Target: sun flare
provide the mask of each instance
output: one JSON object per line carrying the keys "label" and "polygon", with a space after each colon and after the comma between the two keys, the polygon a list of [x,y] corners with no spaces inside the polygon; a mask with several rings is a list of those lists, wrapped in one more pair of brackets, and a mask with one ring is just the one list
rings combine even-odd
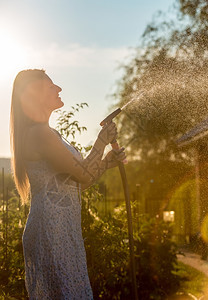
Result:
{"label": "sun flare", "polygon": [[27,62],[27,59],[26,52],[23,45],[20,44],[15,38],[15,37],[8,32],[4,30],[0,29],[0,80],[2,80],[12,75],[16,72],[17,72],[24,67]]}

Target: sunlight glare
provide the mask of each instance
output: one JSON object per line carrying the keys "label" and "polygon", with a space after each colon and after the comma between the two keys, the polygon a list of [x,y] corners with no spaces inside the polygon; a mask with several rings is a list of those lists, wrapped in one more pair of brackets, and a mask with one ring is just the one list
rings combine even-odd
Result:
{"label": "sunlight glare", "polygon": [[1,81],[11,76],[18,71],[24,67],[27,62],[27,57],[26,52],[23,46],[16,40],[15,40],[14,36],[4,30],[0,29],[0,79]]}

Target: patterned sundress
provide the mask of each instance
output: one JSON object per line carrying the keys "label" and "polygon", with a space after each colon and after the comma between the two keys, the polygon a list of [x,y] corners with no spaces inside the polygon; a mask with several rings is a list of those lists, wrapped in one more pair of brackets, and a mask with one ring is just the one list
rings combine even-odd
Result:
{"label": "patterned sundress", "polygon": [[[31,206],[22,238],[25,267],[25,284],[30,300],[81,300],[79,299],[90,300],[94,299],[88,275],[86,256],[82,234],[81,223],[81,185],[70,179],[70,174],[57,174],[51,166],[43,159],[38,161],[27,161],[27,168],[31,189]],[[71,145],[62,140],[65,145],[79,160],[83,159],[81,153]]]}

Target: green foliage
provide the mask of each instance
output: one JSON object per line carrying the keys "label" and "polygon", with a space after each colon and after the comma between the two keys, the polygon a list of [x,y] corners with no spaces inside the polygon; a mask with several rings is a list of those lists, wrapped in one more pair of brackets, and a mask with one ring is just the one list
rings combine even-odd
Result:
{"label": "green foliage", "polygon": [[[131,282],[129,260],[129,251],[127,217],[125,205],[120,205],[115,209],[113,214],[104,215],[99,214],[95,207],[95,202],[91,199],[96,199],[96,201],[102,201],[102,196],[98,191],[98,186],[93,186],[94,197],[92,197],[92,187],[91,192],[83,193],[83,209],[82,213],[83,227],[83,237],[84,237],[88,263],[88,270],[95,299],[132,299],[131,288]],[[178,289],[180,277],[175,274],[177,262],[176,257],[176,246],[171,240],[171,229],[170,225],[157,219],[152,219],[144,215],[139,222],[139,229],[134,235],[138,292],[141,299],[164,299],[164,296]]]}
{"label": "green foliage", "polygon": [[165,222],[160,219],[154,218],[149,218],[145,216],[143,220],[140,221],[140,226],[138,234],[138,239],[136,243],[138,259],[138,268],[139,270],[138,275],[139,291],[141,299],[163,299],[172,292],[178,289],[180,281],[180,277],[175,274],[177,263],[177,248],[175,243],[171,241],[172,232],[172,228],[171,224]]}
{"label": "green foliage", "polygon": [[72,120],[76,112],[80,112],[78,111],[85,106],[89,106],[88,105],[87,103],[82,103],[80,104],[76,104],[76,107],[72,106],[71,105],[72,110],[68,112],[60,110],[56,110],[56,113],[58,113],[57,123],[56,128],[65,139],[68,139],[70,136],[71,144],[74,146],[80,151],[84,150],[85,153],[89,151],[91,148],[91,146],[86,147],[82,147],[80,144],[75,142],[75,135],[78,131],[80,134],[88,129],[84,126],[80,126],[78,121],[74,120]]}
{"label": "green foliage", "polygon": [[12,192],[9,192],[4,202],[4,207],[3,204],[3,199],[1,199],[0,206],[0,248],[4,251],[0,251],[0,259],[1,263],[0,270],[0,296],[5,297],[2,299],[27,299],[26,294],[24,279],[24,262],[22,244],[22,237],[23,231],[25,224],[28,211],[28,205],[21,206],[19,197]]}

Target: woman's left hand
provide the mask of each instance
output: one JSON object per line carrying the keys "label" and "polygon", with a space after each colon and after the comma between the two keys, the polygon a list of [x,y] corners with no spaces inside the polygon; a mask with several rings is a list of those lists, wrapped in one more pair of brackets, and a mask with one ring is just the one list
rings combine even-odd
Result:
{"label": "woman's left hand", "polygon": [[118,166],[118,162],[121,161],[125,160],[126,158],[126,156],[124,150],[125,148],[123,147],[119,149],[113,149],[107,153],[108,154],[104,157],[103,161],[105,161],[107,166],[107,169],[113,168],[117,166]]}

